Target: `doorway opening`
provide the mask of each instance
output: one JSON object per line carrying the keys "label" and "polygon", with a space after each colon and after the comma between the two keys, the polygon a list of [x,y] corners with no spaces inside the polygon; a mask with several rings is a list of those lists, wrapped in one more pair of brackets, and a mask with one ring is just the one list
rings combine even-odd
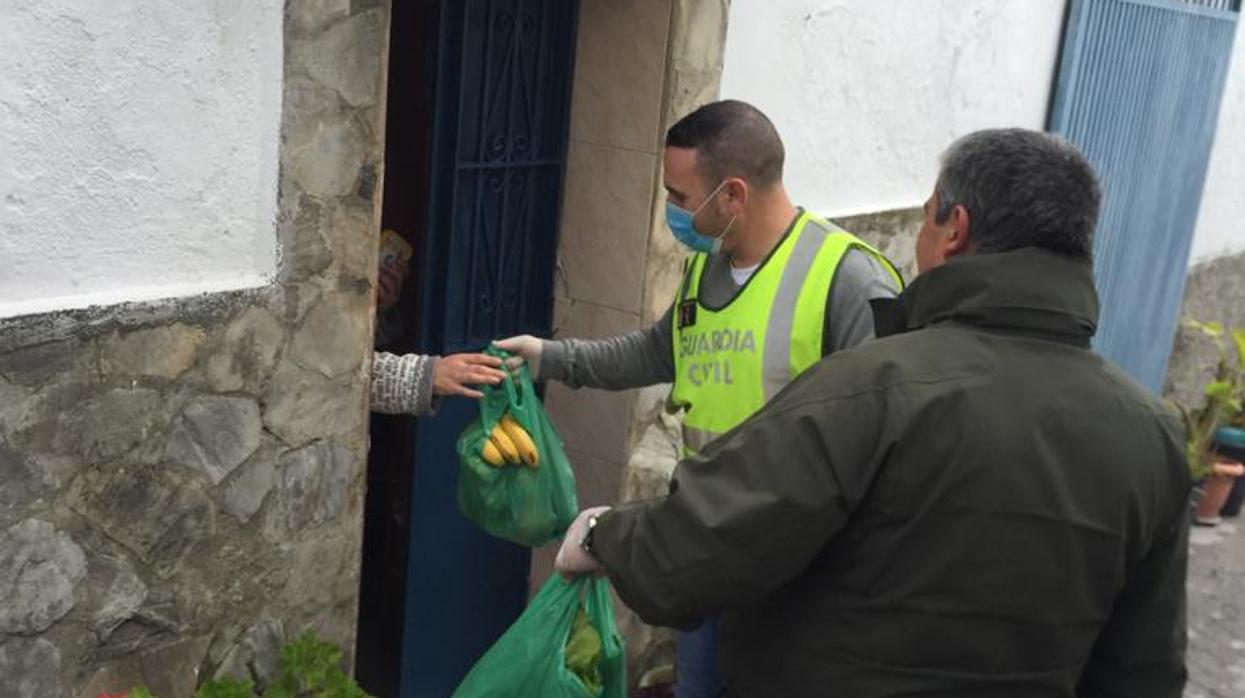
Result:
{"label": "doorway opening", "polygon": [[[569,118],[578,3],[571,0],[408,0],[392,4],[382,228],[396,230],[413,247],[413,257],[396,312],[399,331],[381,350],[442,355],[481,350],[494,338],[523,333],[547,335],[552,321],[553,285]],[[521,613],[528,596],[530,551],[489,536],[458,512],[455,444],[458,434],[479,413],[475,402],[456,397],[439,402],[435,415],[421,418],[373,416],[365,517],[356,671],[363,688],[380,697],[424,698],[449,696],[473,664]]]}
{"label": "doorway opening", "polygon": [[[415,351],[420,329],[420,285],[415,277],[422,266],[427,215],[435,81],[438,3],[430,0],[408,0],[392,3],[387,98],[384,190],[381,228],[397,232],[412,248],[413,254],[397,305],[377,317],[376,350],[400,354]],[[398,696],[404,629],[404,613],[415,437],[415,422],[406,416],[371,414],[370,436],[355,663],[357,680],[366,691],[381,698]]]}

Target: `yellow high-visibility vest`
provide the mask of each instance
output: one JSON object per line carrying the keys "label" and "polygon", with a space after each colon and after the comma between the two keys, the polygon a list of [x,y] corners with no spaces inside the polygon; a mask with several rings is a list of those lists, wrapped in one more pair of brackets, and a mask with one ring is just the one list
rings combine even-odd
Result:
{"label": "yellow high-visibility vest", "polygon": [[698,295],[708,255],[699,252],[689,260],[672,315],[676,375],[671,400],[674,407],[683,410],[684,453],[695,453],[717,437],[742,423],[770,400],[794,378],[821,359],[824,326],[830,289],[842,260],[850,250],[858,249],[874,256],[888,269],[902,289],[902,277],[881,253],[849,233],[802,210],[786,236],[757,269],[734,298],[721,307],[708,307]]}

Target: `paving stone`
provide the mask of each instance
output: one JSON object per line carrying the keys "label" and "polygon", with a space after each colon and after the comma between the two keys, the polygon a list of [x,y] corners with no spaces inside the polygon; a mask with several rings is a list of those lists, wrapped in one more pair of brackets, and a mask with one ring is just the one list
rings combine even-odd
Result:
{"label": "paving stone", "polygon": [[1238,698],[1245,695],[1245,624],[1241,608],[1245,600],[1245,523],[1230,519],[1216,528],[1194,528],[1191,537],[1188,583],[1188,608],[1189,642],[1187,661],[1189,681],[1184,698]]}

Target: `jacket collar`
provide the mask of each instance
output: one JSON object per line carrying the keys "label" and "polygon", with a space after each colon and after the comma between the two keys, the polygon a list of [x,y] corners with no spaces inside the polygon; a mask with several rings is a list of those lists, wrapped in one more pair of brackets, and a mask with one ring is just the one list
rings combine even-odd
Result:
{"label": "jacket collar", "polygon": [[1099,310],[1092,265],[1037,248],[1026,248],[1006,253],[971,255],[958,258],[920,275],[903,294],[908,330],[949,322],[1037,336],[1087,347],[1096,330]]}

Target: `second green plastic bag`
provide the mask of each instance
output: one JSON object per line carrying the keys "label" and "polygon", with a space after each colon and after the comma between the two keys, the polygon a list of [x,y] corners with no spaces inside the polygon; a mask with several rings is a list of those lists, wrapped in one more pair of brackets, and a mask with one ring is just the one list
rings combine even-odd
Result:
{"label": "second green plastic bag", "polygon": [[556,573],[546,583],[521,616],[475,665],[454,693],[454,698],[626,698],[626,674],[624,646],[616,624],[608,580],[584,575],[569,582]]}
{"label": "second green plastic bag", "polygon": [[[557,538],[567,529],[578,513],[574,476],[561,441],[536,394],[527,367],[523,365],[516,376],[508,375],[501,385],[483,387],[484,398],[480,402],[480,416],[463,431],[457,443],[459,461],[458,500],[461,512],[491,535],[528,547],[540,546]],[[539,454],[539,463],[535,468],[522,464],[499,467],[488,464],[481,455],[484,444],[501,419],[507,415],[511,416],[530,436]],[[505,359],[509,355],[491,346],[485,353]]]}

